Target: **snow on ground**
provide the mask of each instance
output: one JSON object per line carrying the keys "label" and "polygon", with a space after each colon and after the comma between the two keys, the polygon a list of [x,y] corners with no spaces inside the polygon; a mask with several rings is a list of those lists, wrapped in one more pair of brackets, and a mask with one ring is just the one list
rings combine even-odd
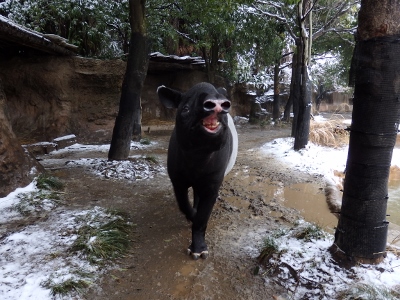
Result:
{"label": "snow on ground", "polygon": [[[339,179],[334,176],[334,171],[344,172],[347,160],[348,150],[348,146],[336,148],[320,146],[309,142],[305,149],[298,151],[293,151],[294,138],[290,137],[285,138],[281,138],[265,144],[261,148],[262,152],[267,155],[283,162],[297,170],[310,174],[314,174],[323,175],[328,180],[332,180],[337,183]],[[400,167],[400,149],[396,147],[393,151],[392,160],[392,166],[396,166]],[[325,121],[326,119],[320,116],[316,116],[314,120],[321,122]],[[343,120],[343,124],[349,124],[349,120]]]}
{"label": "snow on ground", "polygon": [[[19,218],[21,217],[19,213],[11,208],[19,201],[19,195],[30,193],[36,191],[37,191],[35,181],[33,181],[27,186],[22,188],[18,188],[7,196],[3,198],[0,198],[0,224],[4,224],[8,221]],[[2,231],[0,231],[0,234],[2,234]]]}
{"label": "snow on ground", "polygon": [[[88,225],[88,218],[82,216],[88,215],[93,219],[100,219],[109,220],[110,217],[104,209],[97,207],[90,210],[79,211],[75,210],[68,211],[58,210],[53,211],[45,221],[24,227],[22,230],[11,233],[0,241],[0,281],[0,299],[5,300],[28,299],[53,299],[48,285],[59,284],[69,279],[82,280],[90,282],[96,278],[89,276],[81,276],[90,273],[98,275],[102,270],[98,266],[91,264],[81,256],[69,252],[69,249],[77,237],[76,232],[83,226]],[[0,198],[0,202],[6,201],[18,203],[17,193],[4,198]],[[8,211],[1,211],[2,214]]]}
{"label": "snow on ground", "polygon": [[334,170],[343,172],[346,164],[348,147],[336,149],[328,147],[324,147],[309,143],[306,148],[299,151],[293,151],[294,138],[289,137],[287,138],[281,138],[265,144],[261,148],[263,153],[276,159],[285,162],[286,165],[302,172],[310,174],[316,174],[323,175],[328,179],[337,181],[333,174]]}
{"label": "snow on ground", "polygon": [[[52,200],[42,198],[47,196],[44,192],[38,189],[35,181],[23,188],[19,188],[5,197],[0,198],[0,300],[32,299],[45,300],[54,298],[51,294],[50,286],[69,280],[91,282],[95,280],[95,276],[88,274],[100,274],[106,269],[91,264],[81,256],[68,251],[77,237],[78,230],[83,226],[91,225],[96,219],[97,225],[102,225],[111,218],[107,211],[98,207],[88,210],[68,210],[60,206],[47,204]],[[140,156],[131,156],[129,160],[109,162],[102,158],[81,158],[64,162],[69,167],[82,167],[98,176],[108,179],[119,180],[138,180],[152,177],[157,173],[164,174],[165,168],[154,162],[154,158],[148,158]],[[35,197],[39,193],[43,205],[38,215],[43,216],[43,221],[26,226],[12,232],[7,232],[7,224],[15,222],[23,224],[29,216],[21,215],[17,208],[21,205],[21,201],[38,201]],[[42,157],[44,163],[50,160],[53,164],[67,153],[82,152],[86,153],[93,152],[101,154],[108,151],[110,145],[87,145],[75,144],[65,148],[51,153]],[[151,145],[145,145],[138,143],[132,143],[132,149],[141,149],[155,145],[152,141]],[[58,296],[57,299],[79,299],[79,295],[69,296],[64,297]],[[32,207],[35,217],[38,212]],[[32,205],[40,205],[36,203]]]}
{"label": "snow on ground", "polygon": [[[299,233],[311,224],[305,222],[300,222],[299,225],[289,230],[285,230],[275,233],[270,233],[274,238],[277,253],[273,255],[266,266],[261,268],[260,272],[269,275],[274,272],[274,276],[265,276],[267,282],[274,281],[285,287],[293,299],[307,299],[324,300],[337,299],[339,293],[353,288],[366,286],[373,289],[377,293],[371,295],[364,291],[360,294],[364,297],[356,297],[356,294],[352,294],[353,298],[341,298],[344,299],[363,299],[367,300],[378,299],[385,300],[389,297],[383,293],[390,289],[399,291],[400,281],[400,259],[390,252],[382,263],[375,265],[365,265],[361,264],[350,269],[340,268],[333,260],[328,250],[333,243],[333,236],[329,234],[325,233],[323,237],[306,239],[297,237]],[[394,297],[390,299],[399,299]]]}

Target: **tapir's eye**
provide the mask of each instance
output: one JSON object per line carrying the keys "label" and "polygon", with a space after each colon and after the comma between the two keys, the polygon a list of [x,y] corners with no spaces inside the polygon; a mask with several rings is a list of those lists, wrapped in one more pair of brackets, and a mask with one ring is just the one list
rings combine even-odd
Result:
{"label": "tapir's eye", "polygon": [[182,111],[182,113],[188,113],[190,110],[188,105],[184,105],[186,106],[183,106]]}

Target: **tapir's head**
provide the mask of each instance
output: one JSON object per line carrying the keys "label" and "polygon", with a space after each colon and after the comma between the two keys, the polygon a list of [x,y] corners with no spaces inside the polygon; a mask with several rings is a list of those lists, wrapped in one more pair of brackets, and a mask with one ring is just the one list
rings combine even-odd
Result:
{"label": "tapir's head", "polygon": [[168,88],[164,86],[160,86],[157,91],[161,102],[168,108],[177,108],[176,125],[178,140],[184,139],[194,146],[210,142],[221,144],[225,142],[228,131],[228,121],[227,114],[232,103],[226,98],[226,90],[222,88],[217,89],[212,85],[208,83],[199,83],[184,93]]}

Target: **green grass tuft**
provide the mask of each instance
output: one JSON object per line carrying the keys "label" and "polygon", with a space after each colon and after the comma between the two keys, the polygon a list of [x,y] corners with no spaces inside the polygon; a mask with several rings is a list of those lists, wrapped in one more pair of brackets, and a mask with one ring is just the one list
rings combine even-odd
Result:
{"label": "green grass tuft", "polygon": [[150,139],[146,138],[144,138],[140,140],[140,144],[145,145],[150,145],[151,143]]}
{"label": "green grass tuft", "polygon": [[86,279],[70,278],[60,283],[56,283],[51,279],[50,279],[42,283],[42,286],[45,288],[50,289],[52,297],[61,296],[65,296],[73,292],[75,292],[79,294],[83,294],[86,289],[92,284],[92,282]]}
{"label": "green grass tuft", "polygon": [[42,174],[37,177],[36,181],[36,185],[39,189],[48,190],[60,190],[63,188],[63,184],[58,178],[45,173]]}
{"label": "green grass tuft", "polygon": [[29,193],[23,194],[18,196],[19,200],[15,205],[13,205],[12,209],[15,210],[23,216],[29,216],[36,213],[41,213],[41,212],[58,206],[61,202],[58,195],[51,193],[47,193],[40,191],[36,193]]}
{"label": "green grass tuft", "polygon": [[84,254],[89,262],[94,263],[98,263],[105,259],[114,259],[124,254],[127,250],[130,244],[129,235],[129,230],[131,227],[124,218],[114,213],[114,219],[105,224],[98,227],[88,225],[80,228],[78,232],[78,237],[71,247],[71,251],[75,252],[80,251]]}
{"label": "green grass tuft", "polygon": [[279,253],[279,248],[274,238],[272,237],[268,237],[264,239],[264,242],[262,247],[261,252],[258,258],[259,262],[262,264],[266,264],[275,253]]}
{"label": "green grass tuft", "polygon": [[150,155],[146,155],[148,156],[145,156],[145,160],[149,162],[151,162],[155,164],[158,164],[158,159],[154,156]]}
{"label": "green grass tuft", "polygon": [[308,242],[312,240],[317,240],[326,238],[326,234],[323,229],[319,226],[315,224],[307,224],[307,226],[299,228],[299,232],[296,232],[295,237],[298,239],[302,239]]}
{"label": "green grass tuft", "polygon": [[51,176],[47,174],[42,174],[36,178],[36,185],[38,189],[32,192],[24,193],[18,195],[19,201],[15,205],[11,208],[24,216],[28,216],[41,213],[44,211],[49,211],[62,204],[59,190],[63,189],[63,184],[58,178]]}

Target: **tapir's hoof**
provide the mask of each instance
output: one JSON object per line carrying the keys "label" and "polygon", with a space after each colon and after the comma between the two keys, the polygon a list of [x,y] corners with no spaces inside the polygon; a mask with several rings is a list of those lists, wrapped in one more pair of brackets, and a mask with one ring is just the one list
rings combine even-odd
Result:
{"label": "tapir's hoof", "polygon": [[198,260],[200,258],[204,259],[208,258],[209,254],[208,250],[203,251],[200,253],[196,253],[192,252],[189,248],[187,251],[188,255],[190,255],[194,260]]}

